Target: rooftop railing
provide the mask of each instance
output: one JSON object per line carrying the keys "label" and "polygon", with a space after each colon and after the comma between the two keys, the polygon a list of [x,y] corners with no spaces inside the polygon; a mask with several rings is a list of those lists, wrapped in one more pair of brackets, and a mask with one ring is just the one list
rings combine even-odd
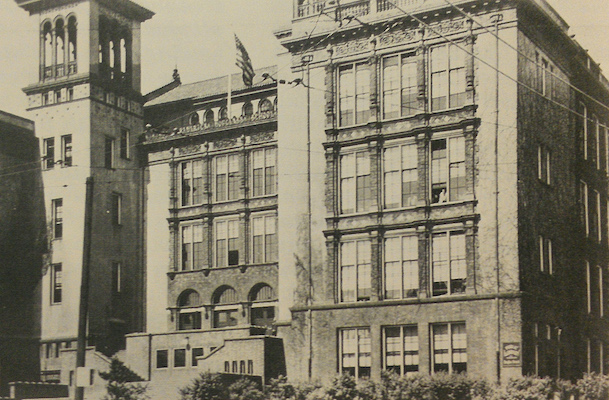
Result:
{"label": "rooftop railing", "polygon": [[[359,17],[373,13],[388,11],[397,7],[410,8],[422,5],[429,0],[362,0],[358,1],[338,0],[304,0],[298,4],[295,18],[302,18],[317,15],[322,12],[335,11],[337,17],[342,18],[349,16]],[[376,9],[373,8],[376,2]]]}

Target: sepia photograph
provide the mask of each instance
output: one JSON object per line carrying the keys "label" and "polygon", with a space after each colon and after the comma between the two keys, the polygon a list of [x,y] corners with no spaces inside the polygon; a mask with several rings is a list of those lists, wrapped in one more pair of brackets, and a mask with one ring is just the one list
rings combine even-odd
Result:
{"label": "sepia photograph", "polygon": [[0,0],[0,363],[0,398],[8,400],[609,400],[609,79],[609,0],[531,0]]}

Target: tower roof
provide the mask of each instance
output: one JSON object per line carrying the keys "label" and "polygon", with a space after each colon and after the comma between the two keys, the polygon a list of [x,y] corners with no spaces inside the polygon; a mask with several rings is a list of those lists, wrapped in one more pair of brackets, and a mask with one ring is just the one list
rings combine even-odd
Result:
{"label": "tower roof", "polygon": [[[130,0],[89,0],[92,1],[96,1],[102,5],[140,22],[150,19],[154,14],[153,12]],[[15,0],[17,4],[31,14],[36,14],[48,9],[77,2],[81,0]]]}

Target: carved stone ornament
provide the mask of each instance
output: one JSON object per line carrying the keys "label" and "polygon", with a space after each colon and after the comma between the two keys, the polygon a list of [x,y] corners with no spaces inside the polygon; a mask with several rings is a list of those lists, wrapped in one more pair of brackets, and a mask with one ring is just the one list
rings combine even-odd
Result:
{"label": "carved stone ornament", "polygon": [[264,133],[259,133],[251,136],[251,143],[259,143],[263,142],[272,141],[274,138],[274,132],[262,132]]}
{"label": "carved stone ornament", "polygon": [[345,56],[345,55],[369,51],[369,41],[366,37],[365,39],[363,39],[346,42],[336,46],[334,49],[334,56]]}
{"label": "carved stone ornament", "polygon": [[432,25],[426,30],[426,34],[430,37],[436,37],[440,35],[444,35],[458,31],[461,31],[466,29],[465,23],[465,19],[459,19],[461,20],[448,21],[437,24]]}
{"label": "carved stone ornament", "polygon": [[415,41],[417,38],[417,33],[416,29],[412,29],[408,30],[401,30],[393,32],[390,32],[380,35],[378,39],[378,43],[379,47],[386,47],[398,44]]}
{"label": "carved stone ornament", "polygon": [[227,139],[219,140],[214,142],[214,147],[217,148],[225,148],[237,146],[238,142],[239,141],[235,138],[231,138],[233,139]]}
{"label": "carved stone ornament", "polygon": [[193,153],[200,152],[201,148],[201,144],[190,144],[179,148],[178,151],[180,155],[191,154]]}

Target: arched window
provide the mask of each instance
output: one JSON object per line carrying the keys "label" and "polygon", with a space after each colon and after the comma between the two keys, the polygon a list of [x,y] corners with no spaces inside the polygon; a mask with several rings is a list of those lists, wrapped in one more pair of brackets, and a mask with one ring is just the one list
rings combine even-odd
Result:
{"label": "arched window", "polygon": [[270,286],[265,283],[261,283],[254,286],[250,292],[249,300],[253,303],[252,306],[250,316],[250,322],[252,325],[270,327],[273,323],[275,319],[275,307],[268,302],[276,300],[274,290]]}
{"label": "arched window", "polygon": [[48,21],[43,24],[42,31],[42,37],[43,43],[41,43],[42,58],[44,65],[44,78],[50,77],[52,69],[50,68],[53,63],[53,44],[52,25],[50,21]]}
{"label": "arched window", "polygon": [[[75,16],[68,17],[68,62],[75,62],[77,59],[77,25]],[[77,71],[69,71],[73,73]]]}
{"label": "arched window", "polygon": [[264,99],[260,101],[259,106],[259,112],[272,112],[273,110],[273,105],[270,100],[266,99]]}
{"label": "arched window", "polygon": [[267,301],[274,300],[275,298],[274,290],[267,283],[261,283],[254,286],[250,292],[250,301],[254,302],[257,301]]}
{"label": "arched window", "polygon": [[213,110],[210,109],[205,112],[205,124],[206,124],[210,125],[214,123],[214,114]]}
{"label": "arched window", "polygon": [[115,64],[115,53],[116,49],[115,48],[115,44],[113,40],[110,40],[108,45],[109,47],[109,62],[108,64],[110,68],[114,68]]}
{"label": "arched window", "polygon": [[212,297],[212,303],[216,305],[213,314],[213,328],[220,328],[232,326],[236,326],[238,323],[237,316],[238,312],[237,301],[237,293],[231,286],[222,286],[215,291]]}
{"label": "arched window", "polygon": [[[56,57],[56,65],[61,65],[65,63],[65,38],[64,19],[58,19],[55,23],[55,29],[56,41],[55,45]],[[63,71],[60,69],[58,69],[58,75],[63,75]]]}
{"label": "arched window", "polygon": [[186,330],[201,329],[201,311],[185,310],[195,308],[200,306],[200,298],[199,293],[192,289],[188,289],[183,291],[178,298],[177,304],[178,310],[178,330]]}
{"label": "arched window", "polygon": [[277,109],[278,105],[278,97],[275,97],[273,104],[274,102],[274,110],[277,110],[278,108]]}
{"label": "arched window", "polygon": [[196,113],[191,114],[189,123],[191,124],[189,125],[195,125],[199,124],[200,121],[198,113],[194,112]]}
{"label": "arched window", "polygon": [[246,102],[243,106],[242,115],[245,116],[251,116],[253,113],[253,107],[251,103],[250,102]]}
{"label": "arched window", "polygon": [[212,304],[233,304],[237,302],[237,294],[235,290],[231,287],[226,285],[217,289],[214,294],[212,298]]}
{"label": "arched window", "polygon": [[228,114],[227,109],[226,107],[222,107],[219,112],[219,117],[218,117],[220,121],[229,119],[228,118]]}
{"label": "arched window", "polygon": [[124,74],[127,70],[127,52],[126,41],[123,37],[120,40],[120,72]]}

